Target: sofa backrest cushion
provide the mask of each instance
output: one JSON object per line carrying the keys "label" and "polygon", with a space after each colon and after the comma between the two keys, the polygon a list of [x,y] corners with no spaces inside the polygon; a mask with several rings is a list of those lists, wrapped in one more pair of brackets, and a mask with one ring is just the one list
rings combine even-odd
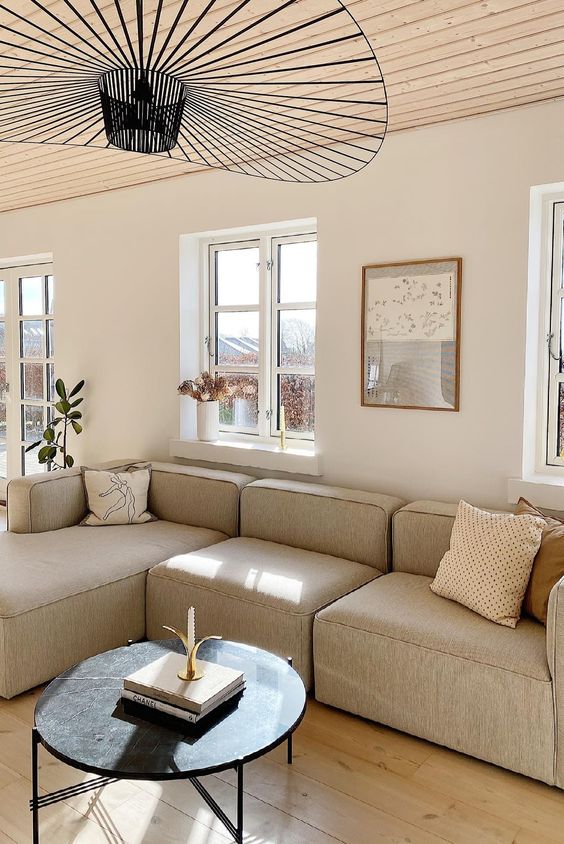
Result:
{"label": "sofa backrest cushion", "polygon": [[[153,468],[149,493],[149,510],[160,519],[220,531],[230,536],[237,536],[240,489],[253,478],[240,474],[158,462],[152,464]],[[70,469],[15,479],[8,484],[8,530],[17,533],[37,533],[76,525],[85,517],[87,510],[83,481],[79,469]],[[140,461],[116,460],[94,466],[93,468],[116,469]]]}
{"label": "sofa backrest cushion", "polygon": [[393,570],[434,577],[442,558],[450,546],[450,539],[458,504],[426,500],[419,500],[409,504],[394,513],[392,523],[392,535],[393,549],[392,564]]}
{"label": "sofa backrest cushion", "polygon": [[301,548],[338,557],[372,566],[382,571],[388,571],[391,549],[391,515],[404,503],[401,499],[386,495],[321,485],[269,479],[254,482],[245,487],[241,494],[241,535]]}
{"label": "sofa backrest cushion", "polygon": [[244,474],[174,464],[153,462],[151,481],[149,491],[149,511],[160,519],[220,531],[232,537],[238,535],[239,507],[239,498],[241,490],[254,479]]}

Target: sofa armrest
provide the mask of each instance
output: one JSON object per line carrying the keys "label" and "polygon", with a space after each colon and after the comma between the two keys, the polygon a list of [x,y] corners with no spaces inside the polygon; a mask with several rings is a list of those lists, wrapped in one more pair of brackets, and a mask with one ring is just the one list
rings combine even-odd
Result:
{"label": "sofa armrest", "polygon": [[547,656],[550,673],[552,678],[555,724],[555,754],[554,761],[555,769],[554,773],[555,783],[560,788],[564,788],[564,576],[552,588],[549,598],[547,618]]}
{"label": "sofa armrest", "polygon": [[[8,485],[7,496],[8,530],[15,533],[39,533],[77,525],[86,516],[86,498],[80,469],[74,468],[32,475],[11,480]],[[111,469],[138,462],[134,460],[115,460],[95,465],[94,468]]]}

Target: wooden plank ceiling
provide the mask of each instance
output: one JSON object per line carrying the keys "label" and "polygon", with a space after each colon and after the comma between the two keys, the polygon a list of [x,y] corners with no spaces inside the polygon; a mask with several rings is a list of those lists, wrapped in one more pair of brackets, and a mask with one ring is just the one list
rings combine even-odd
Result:
{"label": "wooden plank ceiling", "polygon": [[[373,0],[351,0],[346,4],[374,46],[386,83],[389,105],[389,131],[398,131],[558,98],[564,96],[564,72],[562,56],[564,37],[564,3],[560,0]],[[111,149],[50,146],[26,143],[1,142],[0,147],[0,212],[182,175],[203,169],[184,161],[128,153]],[[300,32],[284,38],[284,50],[302,44],[308,33]],[[146,4],[147,32],[154,25],[157,1]],[[162,22],[178,12],[179,1],[164,4]],[[220,0],[213,12],[224,15],[233,4],[232,0]],[[48,8],[59,14],[66,0],[47,0]],[[340,35],[333,22],[325,26],[328,40]],[[339,45],[327,49],[328,58],[342,56]],[[6,43],[2,48],[3,56],[11,52]],[[102,10],[113,2],[98,2]],[[133,21],[134,5],[128,14]],[[53,21],[53,31],[61,31]],[[6,69],[0,79],[8,78]],[[252,14],[258,14],[256,2]]]}

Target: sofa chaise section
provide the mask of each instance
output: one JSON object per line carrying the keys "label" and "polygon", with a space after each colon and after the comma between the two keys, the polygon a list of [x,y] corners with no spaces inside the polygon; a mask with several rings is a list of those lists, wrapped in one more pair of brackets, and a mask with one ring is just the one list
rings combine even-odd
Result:
{"label": "sofa chaise section", "polygon": [[[552,784],[554,783],[555,728],[553,679],[547,658],[547,630],[538,622],[524,617],[514,629],[498,626],[456,603],[435,595],[429,587],[443,554],[448,549],[456,505],[425,501],[415,502],[395,512],[393,519],[393,571],[317,613],[314,626],[315,696],[323,702]],[[549,624],[548,639],[553,635]]]}
{"label": "sofa chaise section", "polygon": [[160,520],[142,525],[87,527],[77,525],[87,508],[80,474],[74,469],[11,481],[8,492],[8,519],[19,531],[0,534],[0,696],[9,697],[47,680],[78,661],[99,652],[145,636],[146,573],[152,566],[174,555],[198,550],[236,535],[238,527],[238,504],[240,489],[250,480],[248,476],[155,463],[148,504]]}
{"label": "sofa chaise section", "polygon": [[165,638],[164,624],[183,625],[187,606],[194,605],[197,611],[198,635],[218,635],[268,649],[284,657],[291,657],[307,688],[313,684],[312,629],[315,611],[380,575],[387,568],[389,560],[389,530],[391,514],[403,502],[388,496],[293,482],[264,480],[249,484],[241,492],[241,536],[200,551],[171,558],[150,570],[147,583],[147,636],[152,639]]}

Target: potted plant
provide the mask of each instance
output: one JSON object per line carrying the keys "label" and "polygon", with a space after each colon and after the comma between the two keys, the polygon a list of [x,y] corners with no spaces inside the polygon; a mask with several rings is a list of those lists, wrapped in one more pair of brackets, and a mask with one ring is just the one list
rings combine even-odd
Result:
{"label": "potted plant", "polygon": [[216,441],[219,437],[219,403],[231,394],[231,389],[228,385],[226,378],[217,374],[213,375],[206,371],[195,379],[182,382],[177,390],[180,395],[191,397],[197,401],[197,438],[202,441]]}
{"label": "potted plant", "polygon": [[67,451],[69,429],[71,428],[77,436],[82,432],[82,412],[75,409],[82,403],[83,397],[77,397],[86,382],[82,379],[69,391],[62,379],[57,379],[55,386],[59,399],[54,405],[57,415],[52,419],[43,432],[42,439],[35,441],[25,449],[27,453],[40,446],[38,454],[38,460],[40,464],[48,464],[50,469],[71,468],[74,464],[74,459]]}

